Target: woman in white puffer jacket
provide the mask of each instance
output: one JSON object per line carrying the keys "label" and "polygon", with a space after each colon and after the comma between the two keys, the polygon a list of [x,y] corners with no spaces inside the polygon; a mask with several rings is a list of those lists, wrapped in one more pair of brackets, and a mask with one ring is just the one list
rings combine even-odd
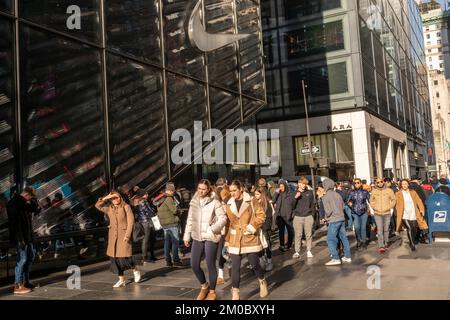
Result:
{"label": "woman in white puffer jacket", "polygon": [[[192,240],[191,257],[191,266],[195,275],[201,284],[201,290],[196,300],[216,300],[217,296],[215,291],[217,276],[216,262],[218,245],[221,237],[221,232],[227,221],[227,216],[221,202],[217,200],[212,190],[210,182],[206,179],[200,181],[196,193],[191,201],[188,216],[186,227],[183,239],[187,248]],[[200,266],[202,256],[205,256],[209,274],[209,284],[207,281],[204,273]]]}

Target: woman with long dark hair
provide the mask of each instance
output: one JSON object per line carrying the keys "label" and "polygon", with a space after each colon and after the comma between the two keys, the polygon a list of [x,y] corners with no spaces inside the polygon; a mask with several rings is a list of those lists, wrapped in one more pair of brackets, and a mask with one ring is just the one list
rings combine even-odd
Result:
{"label": "woman with long dark hair", "polygon": [[265,221],[262,227],[263,235],[267,242],[267,248],[264,248],[262,253],[262,257],[261,257],[263,261],[262,265],[264,265],[266,271],[271,271],[273,268],[272,260],[271,241],[272,217],[273,215],[272,211],[272,207],[267,197],[267,193],[265,192],[265,188],[259,187],[255,190],[254,197],[252,200],[254,206],[252,207],[261,206],[264,211],[266,216]]}
{"label": "woman with long dark hair", "polygon": [[[186,227],[183,239],[186,247],[190,246],[192,240],[191,257],[191,266],[194,273],[201,284],[201,288],[196,300],[217,300],[216,292],[217,274],[216,263],[218,244],[220,240],[222,228],[227,224],[227,218],[224,209],[220,201],[216,199],[208,180],[201,180],[198,184],[197,191],[190,203]],[[203,255],[206,259],[209,275],[209,284],[207,281],[204,273],[200,265]]]}
{"label": "woman with long dark hair", "polygon": [[119,281],[113,286],[114,288],[123,287],[126,285],[124,274],[126,270],[132,269],[134,274],[134,280],[136,283],[140,281],[141,275],[132,258],[132,247],[131,238],[134,221],[134,216],[130,206],[126,203],[118,192],[111,192],[106,196],[99,199],[95,205],[97,209],[108,215],[109,221],[108,243],[107,254],[110,258],[111,264],[111,271],[119,276]]}

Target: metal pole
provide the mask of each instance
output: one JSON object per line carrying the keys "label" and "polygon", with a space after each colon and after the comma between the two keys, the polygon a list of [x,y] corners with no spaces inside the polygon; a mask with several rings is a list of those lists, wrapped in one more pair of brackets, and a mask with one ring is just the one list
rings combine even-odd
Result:
{"label": "metal pole", "polygon": [[309,153],[309,164],[311,172],[311,178],[312,186],[313,190],[314,202],[316,202],[315,181],[314,176],[314,170],[312,166],[311,165],[313,160],[312,151],[312,147],[310,131],[309,122],[308,110],[307,105],[305,85],[305,81],[303,79],[302,82],[302,87],[304,102],[305,113],[306,117],[305,119],[306,123],[307,134]]}

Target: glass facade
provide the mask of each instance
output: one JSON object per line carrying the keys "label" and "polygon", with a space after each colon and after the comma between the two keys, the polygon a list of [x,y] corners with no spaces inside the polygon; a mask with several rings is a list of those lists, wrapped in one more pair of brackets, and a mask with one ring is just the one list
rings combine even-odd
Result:
{"label": "glass facade", "polygon": [[203,1],[202,20],[208,32],[247,33],[252,34],[240,41],[208,53],[203,52],[192,45],[187,33],[187,27],[195,2],[185,0],[123,1],[82,0],[73,5],[69,0],[49,0],[44,3],[26,0],[18,1],[18,12],[12,13],[12,1],[0,1],[0,243],[7,243],[8,235],[5,205],[13,193],[28,185],[35,187],[43,210],[33,221],[36,235],[44,238],[58,235],[58,245],[54,245],[55,252],[65,242],[83,242],[75,236],[64,236],[69,232],[81,232],[101,228],[107,225],[103,215],[92,207],[96,199],[113,188],[125,189],[137,185],[153,194],[166,182],[182,174],[187,165],[175,165],[170,161],[171,133],[179,127],[193,131],[193,121],[201,121],[204,129],[212,127],[223,130],[236,127],[252,117],[265,103],[265,81],[262,51],[262,39],[259,0]]}
{"label": "glass facade", "polygon": [[425,125],[429,125],[431,120],[430,108],[427,107],[429,99],[424,45],[420,13],[415,3],[411,1],[386,1],[358,0],[359,6],[361,45],[363,64],[363,71],[366,99],[369,108],[378,113],[383,117],[395,123],[410,132],[415,134],[418,138],[425,139]]}
{"label": "glass facade", "polygon": [[258,113],[258,122],[270,122],[278,120],[294,119],[304,116],[304,105],[301,81],[305,79],[307,90],[309,112],[312,116],[352,107],[354,103],[353,84],[351,78],[352,68],[350,56],[351,51],[348,41],[349,25],[346,6],[348,0],[318,1],[298,1],[285,0],[281,1],[263,1],[262,15],[266,61],[267,106],[262,112]]}

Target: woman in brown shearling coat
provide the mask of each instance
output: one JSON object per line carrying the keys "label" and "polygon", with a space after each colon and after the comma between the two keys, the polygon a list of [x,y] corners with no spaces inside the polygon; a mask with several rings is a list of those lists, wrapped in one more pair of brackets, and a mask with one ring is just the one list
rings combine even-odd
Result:
{"label": "woman in brown shearling coat", "polygon": [[[132,256],[132,248],[131,237],[134,221],[134,216],[130,206],[126,203],[124,201],[118,192],[112,192],[104,197],[99,199],[95,205],[97,209],[108,215],[109,220],[108,243],[107,254],[110,258],[111,264],[111,271],[119,275],[119,281],[112,287],[116,288],[125,286],[126,282],[124,276],[124,270],[133,269],[134,277],[134,282],[139,282],[141,277],[140,273],[134,263]],[[111,200],[111,203],[107,204],[107,200]]]}
{"label": "woman in brown shearling coat", "polygon": [[260,297],[266,297],[268,293],[267,283],[265,279],[264,272],[259,263],[259,254],[263,248],[259,236],[262,227],[265,221],[265,213],[261,206],[252,204],[249,194],[243,192],[242,184],[238,181],[233,181],[230,187],[231,199],[227,202],[226,211],[229,220],[228,231],[226,237],[226,241],[231,259],[232,263],[232,300],[239,300],[240,270],[242,257],[245,253],[253,269],[259,280],[260,288]]}

